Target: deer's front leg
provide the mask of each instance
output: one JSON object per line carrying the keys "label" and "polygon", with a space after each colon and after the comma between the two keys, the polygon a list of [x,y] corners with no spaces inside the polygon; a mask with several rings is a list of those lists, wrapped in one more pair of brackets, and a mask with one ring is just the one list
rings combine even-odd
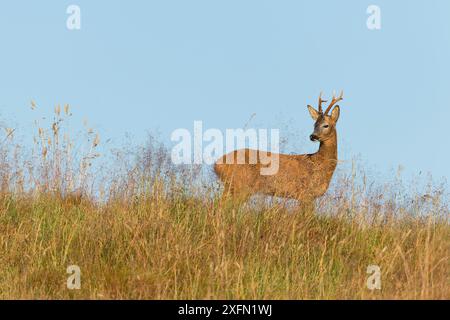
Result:
{"label": "deer's front leg", "polygon": [[306,214],[311,214],[315,212],[315,201],[313,200],[302,200],[304,201],[300,201],[300,204],[299,209],[301,213]]}

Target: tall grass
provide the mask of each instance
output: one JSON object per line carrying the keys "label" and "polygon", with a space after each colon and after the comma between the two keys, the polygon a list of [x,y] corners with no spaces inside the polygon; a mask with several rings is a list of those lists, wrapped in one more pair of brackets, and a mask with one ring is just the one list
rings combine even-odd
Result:
{"label": "tall grass", "polygon": [[[238,204],[220,200],[220,192],[210,179],[201,180],[199,168],[180,168],[173,166],[164,145],[151,140],[148,145],[127,150],[116,149],[108,156],[108,166],[95,165],[101,158],[98,151],[100,140],[98,135],[89,129],[84,135],[82,152],[68,136],[63,125],[70,114],[68,107],[62,111],[58,108],[48,131],[38,126],[34,149],[28,154],[14,140],[14,134],[7,130],[0,146],[0,298],[31,299],[346,299],[450,299],[449,272],[450,237],[449,212],[445,197],[445,187],[430,185],[426,193],[409,193],[398,179],[381,186],[371,184],[359,169],[338,171],[327,195],[318,201],[316,212],[299,212],[295,205],[281,201]],[[70,264],[81,267],[81,290],[68,290],[66,269]],[[378,265],[381,269],[381,290],[369,290],[366,283],[369,276],[366,272],[369,265]]]}

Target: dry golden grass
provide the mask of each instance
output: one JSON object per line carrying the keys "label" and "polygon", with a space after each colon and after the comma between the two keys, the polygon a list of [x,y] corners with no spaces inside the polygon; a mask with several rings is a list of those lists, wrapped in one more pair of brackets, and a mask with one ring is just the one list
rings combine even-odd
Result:
{"label": "dry golden grass", "polygon": [[[355,187],[346,185],[349,180],[337,181],[333,190],[319,203],[317,212],[298,212],[294,207],[275,203],[263,205],[220,203],[218,191],[206,190],[203,197],[189,191],[183,178],[170,167],[163,149],[156,153],[145,153],[124,170],[116,170],[103,185],[102,200],[91,200],[95,194],[86,190],[91,173],[85,159],[91,159],[99,142],[97,138],[91,139],[92,148],[68,165],[68,145],[55,145],[61,131],[53,126],[52,143],[39,144],[49,138],[39,131],[42,137],[38,144],[48,151],[32,162],[23,160],[8,143],[2,145],[0,211],[0,297],[6,299],[316,299],[450,299],[449,279],[450,227],[448,223],[448,208],[438,196],[431,194],[427,205],[418,206],[379,200],[381,196],[373,191],[356,195]],[[380,265],[382,289],[370,291],[366,286],[368,265]],[[68,265],[78,265],[81,269],[81,290],[69,290],[66,286]],[[25,165],[31,163],[32,170],[27,170]]]}

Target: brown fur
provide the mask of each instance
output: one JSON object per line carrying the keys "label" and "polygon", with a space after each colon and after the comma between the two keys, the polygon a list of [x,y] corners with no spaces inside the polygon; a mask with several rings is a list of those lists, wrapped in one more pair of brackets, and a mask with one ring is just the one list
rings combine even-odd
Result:
{"label": "brown fur", "polygon": [[[227,155],[222,156],[216,163],[214,167],[215,172],[224,185],[224,196],[230,196],[241,201],[245,201],[252,195],[258,193],[300,200],[305,205],[312,205],[314,199],[323,195],[328,188],[337,164],[337,140],[336,125],[339,115],[339,106],[335,107],[331,116],[322,113],[319,99],[319,112],[311,107],[310,113],[315,121],[314,137],[321,142],[318,152],[311,154],[295,155],[279,154],[279,169],[276,174],[265,176],[260,174],[260,168],[264,165],[259,162],[259,151],[250,149],[240,150],[245,152],[245,164],[226,164]],[[258,160],[255,164],[248,164],[251,157]],[[233,159],[237,159],[237,151],[232,151]],[[337,102],[335,97],[331,105]]]}

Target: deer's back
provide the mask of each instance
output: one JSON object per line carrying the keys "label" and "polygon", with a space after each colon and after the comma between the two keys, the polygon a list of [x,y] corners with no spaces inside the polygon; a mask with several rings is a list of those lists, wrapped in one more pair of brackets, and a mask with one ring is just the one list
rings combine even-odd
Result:
{"label": "deer's back", "polygon": [[[235,190],[247,190],[253,193],[260,193],[298,199],[309,199],[317,197],[326,192],[332,175],[326,173],[320,162],[312,155],[297,155],[275,154],[267,153],[272,160],[278,156],[279,162],[279,166],[278,171],[271,175],[261,175],[261,168],[267,167],[267,164],[261,163],[258,150],[244,149],[245,150],[234,151],[218,160],[214,168],[216,173],[225,185],[231,187]],[[225,160],[235,159],[239,152],[245,155],[245,160],[244,164],[229,163]],[[251,163],[251,159],[256,160],[256,162]]]}

